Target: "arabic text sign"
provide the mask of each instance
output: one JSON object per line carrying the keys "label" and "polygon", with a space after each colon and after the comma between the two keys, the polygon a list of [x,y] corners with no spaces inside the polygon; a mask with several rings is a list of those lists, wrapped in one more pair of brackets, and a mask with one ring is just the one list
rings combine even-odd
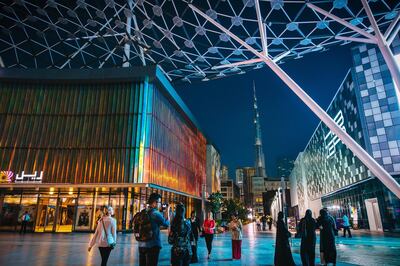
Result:
{"label": "arabic text sign", "polygon": [[26,174],[23,170],[20,176],[18,173],[15,178],[15,183],[41,183],[42,181],[43,175],[43,171],[40,171],[38,176],[38,172],[36,171],[32,174]]}

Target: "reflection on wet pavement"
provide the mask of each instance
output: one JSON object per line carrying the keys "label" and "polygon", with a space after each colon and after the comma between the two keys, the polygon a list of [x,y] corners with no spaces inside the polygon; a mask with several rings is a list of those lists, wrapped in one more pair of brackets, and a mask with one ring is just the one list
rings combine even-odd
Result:
{"label": "reflection on wet pavement", "polygon": [[[23,265],[100,265],[100,258],[98,250],[94,248],[91,253],[87,253],[87,244],[91,235],[83,233],[57,234],[41,234],[41,233],[21,235],[14,233],[0,233],[0,265],[10,265],[14,266]],[[252,224],[244,227],[244,237],[242,247],[242,261],[231,261],[231,242],[229,234],[222,234],[215,237],[213,244],[212,258],[207,261],[204,239],[199,240],[198,252],[200,261],[197,265],[273,265],[275,237],[275,232],[256,232]],[[353,239],[337,237],[338,265],[400,265],[400,243],[399,238],[380,235],[358,234],[355,230]],[[137,244],[132,234],[119,234],[117,249],[112,251],[109,261],[109,265],[138,265]],[[160,255],[159,265],[169,265],[170,253],[166,238],[166,232],[162,233],[162,241],[164,245]],[[292,239],[292,253],[297,264],[301,265],[299,252],[300,246],[299,239]],[[319,247],[317,242],[317,263],[319,263],[319,257],[318,253]]]}

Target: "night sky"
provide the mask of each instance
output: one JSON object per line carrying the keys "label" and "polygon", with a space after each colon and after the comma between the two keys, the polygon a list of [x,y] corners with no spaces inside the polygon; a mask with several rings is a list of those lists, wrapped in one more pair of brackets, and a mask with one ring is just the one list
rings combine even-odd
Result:
{"label": "night sky", "polygon": [[[253,79],[256,84],[258,103],[261,119],[263,145],[267,168],[267,176],[276,176],[276,160],[282,156],[288,156],[295,159],[298,153],[303,151],[319,122],[318,118],[300,100],[267,66],[260,69],[251,71],[245,74],[226,77],[221,79],[189,84],[183,83],[175,85],[177,91],[197,119],[203,131],[216,146],[220,152],[223,164],[228,165],[230,177],[235,178],[235,168],[242,166],[253,166],[255,154],[254,148],[253,103]],[[291,60],[280,65],[322,108],[326,109],[340,85],[351,65],[351,46],[342,46],[332,47],[326,52],[309,54],[300,59]]]}

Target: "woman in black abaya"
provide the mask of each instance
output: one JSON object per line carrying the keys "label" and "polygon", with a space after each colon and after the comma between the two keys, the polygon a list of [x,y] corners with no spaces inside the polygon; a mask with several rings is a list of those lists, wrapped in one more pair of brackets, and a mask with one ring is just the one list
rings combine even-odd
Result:
{"label": "woman in black abaya", "polygon": [[317,220],[318,227],[321,227],[320,234],[320,241],[321,265],[327,265],[331,263],[336,266],[336,258],[337,254],[335,242],[335,236],[336,224],[334,218],[328,214],[327,210],[321,208],[320,212],[320,216]]}
{"label": "woman in black abaya", "polygon": [[301,258],[303,266],[315,266],[315,257],[316,235],[316,231],[317,225],[316,221],[312,217],[312,212],[308,209],[305,214],[305,217],[300,220],[299,226],[299,230],[298,232],[301,236],[301,246],[300,250]]}
{"label": "woman in black abaya", "polygon": [[292,256],[290,247],[289,242],[289,238],[291,235],[286,226],[283,220],[283,214],[284,213],[280,212],[278,214],[277,227],[276,242],[275,249],[274,266],[295,266],[295,264]]}

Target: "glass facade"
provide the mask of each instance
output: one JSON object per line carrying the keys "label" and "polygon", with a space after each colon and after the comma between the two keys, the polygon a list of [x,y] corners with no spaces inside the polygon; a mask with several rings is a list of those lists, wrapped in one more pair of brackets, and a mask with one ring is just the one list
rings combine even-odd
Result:
{"label": "glass facade", "polygon": [[119,231],[124,231],[128,232],[132,231],[132,221],[134,214],[146,207],[146,202],[149,195],[154,192],[160,193],[163,197],[163,203],[174,207],[175,203],[180,202],[184,203],[187,208],[187,214],[196,208],[199,203],[195,205],[195,200],[189,197],[170,192],[160,189],[144,187],[131,187],[129,188],[81,188],[74,191],[70,189],[43,188],[37,189],[27,189],[3,190],[0,196],[0,230],[19,230],[20,228],[22,215],[27,211],[31,217],[31,221],[28,223],[27,230],[38,232],[57,232],[90,231],[94,230],[98,220],[102,215],[101,211],[104,206],[112,206],[115,212],[114,216],[117,221],[117,227]]}
{"label": "glass facade", "polygon": [[[400,230],[399,222],[400,218],[399,200],[383,186],[361,162],[324,124],[320,123],[303,152],[297,157],[294,168],[290,177],[292,182],[296,184],[297,192],[297,198],[292,200],[293,206],[297,206],[301,215],[310,207],[317,216],[319,208],[326,207],[335,215],[339,217],[346,213],[351,216],[354,228],[367,228],[378,231],[387,230]],[[360,45],[352,48],[353,66],[346,76],[328,108],[327,112],[335,121],[341,127],[395,178],[399,181],[400,173],[400,118],[399,103],[389,71],[378,49],[373,45]]]}
{"label": "glass facade", "polygon": [[390,192],[383,186],[381,182],[376,179],[372,179],[355,186],[350,187],[332,195],[327,196],[323,198],[323,205],[328,207],[328,209],[333,216],[337,217],[341,217],[345,214],[347,214],[351,220],[353,228],[370,228],[367,210],[364,203],[370,199],[376,199],[379,207],[379,211],[381,218],[381,228],[385,230],[398,230],[400,226],[399,212],[400,208],[400,201]]}
{"label": "glass facade", "polygon": [[[320,123],[303,153],[303,164],[307,166],[305,171],[307,184],[308,197],[312,199],[318,198],[326,194],[367,178],[369,174],[365,166],[353,154],[324,124]],[[361,121],[358,115],[359,111],[357,105],[355,92],[355,88],[351,73],[349,71],[330,106],[328,107],[327,112],[338,124],[342,126],[351,137],[357,141],[361,146],[365,147],[362,131]]]}
{"label": "glass facade", "polygon": [[353,74],[357,83],[358,87],[357,93],[360,111],[360,116],[363,121],[363,132],[367,140],[367,148],[374,158],[378,162],[390,173],[400,175],[400,119],[399,100],[396,95],[394,84],[392,81],[391,76],[382,56],[377,47],[370,45],[361,45],[353,49],[353,61],[354,65]]}
{"label": "glass facade", "polygon": [[166,196],[165,204],[173,204],[178,200],[189,204],[188,211],[200,204],[201,191],[206,179],[206,140],[190,112],[168,82],[155,67],[103,71],[97,70],[73,71],[51,71],[41,78],[40,70],[29,70],[20,73],[20,79],[13,73],[0,80],[0,124],[2,128],[0,135],[0,229],[14,230],[20,222],[21,213],[27,211],[32,215],[31,229],[38,232],[64,232],[93,230],[103,207],[108,204],[114,207],[119,230],[128,230],[132,228],[130,220],[136,212],[145,207],[150,192],[153,188]]}

